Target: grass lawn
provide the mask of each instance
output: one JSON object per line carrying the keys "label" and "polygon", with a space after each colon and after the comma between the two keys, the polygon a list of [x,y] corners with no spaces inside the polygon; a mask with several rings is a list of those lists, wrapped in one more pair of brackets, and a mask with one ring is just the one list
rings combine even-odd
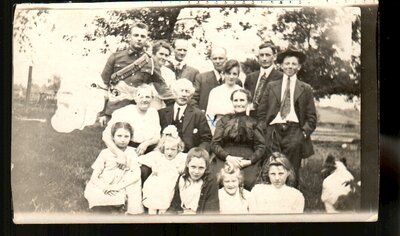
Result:
{"label": "grass lawn", "polygon": [[[65,134],[54,131],[49,122],[28,121],[19,119],[15,117],[27,115],[37,118],[45,118],[49,120],[51,112],[33,108],[25,113],[21,112],[17,115],[13,111],[12,130],[12,160],[13,168],[11,172],[13,207],[15,213],[30,212],[57,212],[76,213],[88,211],[88,204],[83,195],[84,188],[92,173],[91,166],[101,149],[106,148],[101,139],[102,128],[97,126],[87,127],[83,131],[77,130]],[[322,142],[314,144],[315,150],[315,155],[304,161],[304,165],[300,172],[301,178],[300,188],[306,198],[306,212],[323,212],[323,206],[320,200],[322,180],[320,174],[323,161],[329,153],[337,157],[346,157],[349,168],[357,180],[360,179],[360,148],[341,148],[341,143],[332,143]]]}

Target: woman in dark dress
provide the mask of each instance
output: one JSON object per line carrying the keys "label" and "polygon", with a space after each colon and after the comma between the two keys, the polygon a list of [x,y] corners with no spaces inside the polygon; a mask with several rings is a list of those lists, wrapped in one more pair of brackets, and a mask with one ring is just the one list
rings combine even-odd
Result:
{"label": "woman in dark dress", "polygon": [[228,161],[235,165],[242,170],[244,178],[244,188],[250,190],[254,185],[262,166],[263,161],[265,158],[265,140],[263,132],[262,124],[258,124],[256,119],[247,115],[246,112],[248,106],[252,100],[250,92],[244,89],[238,89],[233,92],[231,96],[231,100],[233,104],[235,113],[226,115],[222,119],[218,121],[211,144],[211,149],[215,156],[211,165],[211,170],[212,174],[217,174],[224,165],[225,161]]}

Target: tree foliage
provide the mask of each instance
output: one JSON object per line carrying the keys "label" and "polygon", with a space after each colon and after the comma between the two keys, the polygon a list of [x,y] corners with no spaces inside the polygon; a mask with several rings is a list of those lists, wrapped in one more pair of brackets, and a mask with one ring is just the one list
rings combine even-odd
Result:
{"label": "tree foliage", "polygon": [[[337,17],[336,12],[331,9],[303,8],[297,10],[287,11],[278,17],[277,23],[273,25],[273,30],[282,33],[283,39],[288,41],[291,44],[303,50],[308,58],[299,74],[302,80],[308,83],[314,88],[316,97],[318,98],[333,94],[344,94],[349,96],[360,95],[360,89],[359,82],[360,78],[358,69],[359,65],[358,56],[353,56],[353,60],[350,61],[344,60],[339,56],[335,37],[337,33],[334,30],[334,26],[337,21]],[[358,31],[360,27],[357,21],[352,23],[353,33],[352,37],[353,43],[360,43]]]}
{"label": "tree foliage", "polygon": [[[181,9],[179,8],[137,8],[139,9],[121,10],[108,11],[108,17],[97,17],[94,22],[96,26],[95,31],[86,34],[84,39],[90,41],[95,40],[98,38],[104,38],[107,36],[114,36],[121,37],[121,43],[129,43],[129,34],[132,22],[142,22],[148,25],[150,29],[150,38],[154,40],[163,39],[170,39],[173,33],[177,19]],[[103,54],[109,50],[109,46],[106,40],[104,40],[104,47],[102,50]]]}
{"label": "tree foliage", "polygon": [[[48,10],[20,10],[15,12],[15,15],[13,29],[13,37],[14,41],[18,47],[19,52],[25,53],[27,52],[31,52],[35,49],[32,41],[32,35],[40,36],[41,32],[37,30],[37,27],[42,24],[47,22],[46,17]],[[55,25],[52,25],[50,30],[54,30]]]}

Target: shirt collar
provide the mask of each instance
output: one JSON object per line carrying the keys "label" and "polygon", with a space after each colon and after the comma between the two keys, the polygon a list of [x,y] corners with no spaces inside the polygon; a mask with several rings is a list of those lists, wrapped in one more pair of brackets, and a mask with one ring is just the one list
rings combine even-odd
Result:
{"label": "shirt collar", "polygon": [[266,68],[261,67],[260,72],[260,77],[265,74],[267,75],[265,76],[269,76],[269,75],[274,67],[273,66],[272,64],[270,67]]}
{"label": "shirt collar", "polygon": [[[291,82],[294,81],[298,80],[297,79],[297,74],[294,75],[289,78],[291,78]],[[286,80],[288,79],[288,76],[285,74],[284,73],[283,79]]]}
{"label": "shirt collar", "polygon": [[185,110],[187,106],[187,104],[182,106],[178,105],[175,101],[174,106],[174,111],[175,111],[179,108],[177,107],[181,108],[181,112],[185,111]]}
{"label": "shirt collar", "polygon": [[186,61],[184,60],[183,60],[180,62],[175,59],[173,59],[173,63],[175,68],[182,70],[185,65],[186,65]]}

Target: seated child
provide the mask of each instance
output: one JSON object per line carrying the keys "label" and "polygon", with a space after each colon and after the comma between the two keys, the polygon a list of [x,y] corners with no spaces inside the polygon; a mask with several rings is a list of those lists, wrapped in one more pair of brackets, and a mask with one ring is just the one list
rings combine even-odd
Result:
{"label": "seated child", "polygon": [[223,188],[219,189],[218,193],[219,199],[220,209],[220,213],[225,214],[244,214],[248,213],[248,202],[249,192],[243,188],[243,177],[240,171],[240,169],[236,168],[233,164],[227,161],[225,164],[224,168],[222,168],[218,176],[218,179]]}
{"label": "seated child", "polygon": [[155,151],[149,153],[138,158],[140,163],[147,166],[153,170],[151,174],[144,183],[143,188],[143,205],[148,208],[148,214],[161,214],[165,213],[171,203],[174,192],[174,188],[179,175],[183,173],[185,166],[186,154],[182,153],[184,148],[184,144],[180,138],[177,130],[175,126],[171,125],[164,129],[162,137]]}
{"label": "seated child", "polygon": [[209,174],[210,162],[208,152],[202,148],[196,147],[190,149],[187,156],[184,173],[179,177],[175,187],[175,193],[171,205],[168,209],[168,212],[173,213],[193,214],[214,213],[219,212],[218,185],[215,179]]}
{"label": "seated child", "polygon": [[127,122],[117,122],[112,126],[111,131],[113,141],[119,149],[120,149],[127,155],[121,156],[114,155],[109,149],[103,149],[92,166],[93,172],[91,178],[86,187],[84,193],[85,198],[88,200],[89,208],[96,206],[119,206],[124,205],[127,199],[127,209],[126,213],[131,214],[138,214],[143,213],[141,193],[140,167],[137,161],[137,155],[134,148],[128,146],[129,141],[133,132],[132,128]]}
{"label": "seated child", "polygon": [[290,161],[281,153],[276,152],[271,155],[268,161],[263,167],[260,176],[259,183],[255,185],[251,191],[249,202],[249,209],[250,213],[303,213],[305,201],[302,193],[295,188],[289,186],[295,184],[295,175]]}

